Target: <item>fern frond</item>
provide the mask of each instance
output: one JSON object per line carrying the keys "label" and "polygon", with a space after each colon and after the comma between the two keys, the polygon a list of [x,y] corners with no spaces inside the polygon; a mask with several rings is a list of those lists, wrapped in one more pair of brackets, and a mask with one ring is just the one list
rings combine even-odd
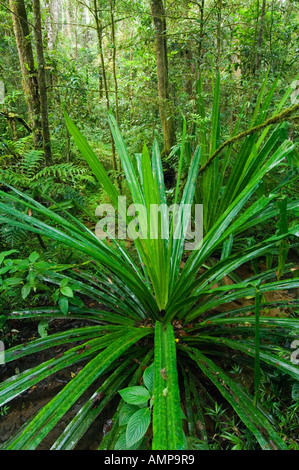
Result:
{"label": "fern frond", "polygon": [[84,174],[80,175],[80,174],[77,176],[78,182],[92,183],[90,184],[97,185],[97,183],[94,177],[90,174]]}
{"label": "fern frond", "polygon": [[2,224],[4,225],[0,227],[0,237],[4,242],[12,247],[19,246],[22,241],[27,237],[27,232],[23,229],[7,224]]}
{"label": "fern frond", "polygon": [[4,182],[13,186],[21,186],[22,188],[26,188],[30,186],[30,179],[28,178],[24,175],[20,173],[14,172],[13,170],[7,169],[0,169],[0,180]]}
{"label": "fern frond", "polygon": [[43,153],[41,150],[37,150],[33,149],[32,150],[24,152],[23,157],[23,159],[21,163],[21,170],[24,175],[29,178],[33,178],[37,172],[40,166],[40,165],[44,158]]}
{"label": "fern frond", "polygon": [[35,188],[39,190],[42,188],[41,194],[47,195],[57,202],[69,200],[74,200],[81,205],[85,205],[86,203],[84,195],[81,188],[76,188],[73,186],[62,183],[56,182],[53,177],[46,179],[39,179],[31,183],[31,189],[35,191]]}
{"label": "fern frond", "polygon": [[6,140],[6,143],[8,146],[10,148],[16,153],[20,155],[24,154],[24,153],[28,147],[28,146],[32,145],[32,137],[33,136],[29,135],[14,141],[15,140]]}
{"label": "fern frond", "polygon": [[51,177],[58,178],[62,180],[67,180],[71,178],[73,181],[77,178],[83,175],[88,172],[87,168],[75,165],[72,163],[62,163],[58,164],[43,168],[43,169],[34,175],[33,180],[37,180],[43,177]]}

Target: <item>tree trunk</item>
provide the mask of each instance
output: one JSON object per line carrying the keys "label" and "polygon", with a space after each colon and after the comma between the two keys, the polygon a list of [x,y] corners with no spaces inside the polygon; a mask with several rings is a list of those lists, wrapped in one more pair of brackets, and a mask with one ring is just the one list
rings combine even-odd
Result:
{"label": "tree trunk", "polygon": [[130,117],[129,121],[131,126],[133,119],[133,69],[132,65],[133,61],[133,51],[132,44],[133,34],[133,30],[131,30],[130,37],[130,41],[131,45],[130,50],[130,62],[129,89],[129,103]]}
{"label": "tree trunk", "polygon": [[78,18],[78,5],[76,1],[75,12],[75,17],[74,21],[75,23],[74,27],[75,41],[75,56],[76,62],[77,64],[78,56],[78,32],[77,28]]}
{"label": "tree trunk", "polygon": [[114,14],[115,0],[109,0],[110,15],[111,23],[111,37],[113,50],[112,57],[112,67],[114,84],[115,98],[115,102],[116,120],[119,125],[119,116],[118,95],[118,86],[116,70],[116,46],[115,29]]}
{"label": "tree trunk", "polygon": [[34,21],[35,31],[34,29],[35,37],[37,58],[38,68],[38,79],[40,96],[41,112],[41,116],[42,120],[41,122],[43,138],[43,145],[45,157],[46,165],[50,165],[52,161],[51,144],[49,125],[48,110],[48,104],[46,84],[45,65],[44,59],[42,29],[41,20],[40,0],[33,0],[33,5]]}
{"label": "tree trunk", "polygon": [[[115,115],[118,126],[119,124],[119,114],[118,91],[118,83],[116,69],[116,46],[115,25],[114,16],[115,0],[109,0],[110,13],[111,25],[111,37],[113,50],[112,57],[112,66],[114,86],[115,98]],[[118,170],[120,174],[121,172],[121,162],[119,158],[118,163]],[[118,181],[121,188],[121,181],[119,177]]]}
{"label": "tree trunk", "polygon": [[259,0],[257,0],[256,5],[256,9],[257,13],[256,14],[256,20],[254,36],[253,42],[252,53],[251,61],[250,70],[253,75],[255,75],[256,67],[256,48],[257,36],[259,17]]}
{"label": "tree trunk", "polygon": [[185,52],[185,63],[186,61],[185,70],[185,88],[186,94],[191,98],[189,99],[193,99],[193,92],[194,72],[193,62],[192,45],[190,41],[188,45],[187,43],[187,48]]}
{"label": "tree trunk", "polygon": [[70,3],[70,0],[67,0],[66,9],[65,7],[66,19],[66,34],[68,37],[68,38],[72,40],[72,31],[73,13],[73,7]]}
{"label": "tree trunk", "polygon": [[102,72],[101,77],[102,81],[103,79],[106,102],[107,111],[108,110],[110,109],[109,95],[108,88],[106,71],[104,58],[103,47],[103,31],[101,22],[99,17],[98,10],[97,0],[94,0],[94,12],[96,24],[96,28],[98,41],[99,55],[100,53],[101,71]]}
{"label": "tree trunk", "polygon": [[199,66],[201,66],[203,57],[203,49],[204,29],[204,14],[205,0],[202,0],[200,5],[199,3],[200,22],[199,41],[198,52]]}
{"label": "tree trunk", "polygon": [[[105,95],[106,101],[106,106],[108,112],[110,109],[110,104],[108,86],[105,65],[103,47],[103,33],[102,24],[99,17],[97,0],[93,0],[94,2],[94,13],[96,24],[96,28],[98,40],[98,44],[100,56],[102,75],[104,86]],[[112,153],[112,158],[113,170],[117,170],[116,154],[114,142],[111,130],[110,128],[110,133]]]}
{"label": "tree trunk", "polygon": [[24,0],[9,0],[9,3],[12,14],[13,26],[18,52],[22,76],[22,83],[28,110],[29,121],[33,132],[34,142],[35,147],[39,148],[42,143],[41,125],[40,114],[40,100],[37,75],[37,72],[34,67],[34,60],[30,35],[29,24],[25,7]]}
{"label": "tree trunk", "polygon": [[166,21],[163,0],[151,0],[151,9],[155,28],[156,50],[157,74],[159,98],[159,108],[163,131],[164,141],[164,154],[169,154],[171,149],[175,143],[176,139],[175,134],[172,107],[169,97],[168,84],[168,62],[167,51],[166,28]]}
{"label": "tree trunk", "polygon": [[59,17],[58,4],[56,0],[55,1],[51,0],[45,0],[45,4],[47,11],[48,16],[46,28],[47,32],[47,42],[49,50],[52,51],[54,50],[58,34],[59,28]]}
{"label": "tree trunk", "polygon": [[221,48],[222,46],[221,35],[222,9],[222,0],[219,0],[218,2],[217,19],[217,29],[216,48],[217,48],[216,55],[216,67],[218,71],[220,67],[221,57]]}

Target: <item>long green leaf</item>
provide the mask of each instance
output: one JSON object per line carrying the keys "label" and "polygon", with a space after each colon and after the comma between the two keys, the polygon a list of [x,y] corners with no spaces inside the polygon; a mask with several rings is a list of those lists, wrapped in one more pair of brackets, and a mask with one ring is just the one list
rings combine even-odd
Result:
{"label": "long green leaf", "polygon": [[92,357],[96,354],[98,350],[105,348],[111,341],[123,336],[123,331],[118,331],[116,333],[99,338],[91,340],[85,343],[75,347],[31,369],[28,369],[2,382],[0,386],[0,406],[2,406],[17,396],[37,383],[58,371],[64,368]]}
{"label": "long green leaf", "polygon": [[214,384],[225,398],[231,405],[244,423],[255,436],[263,450],[287,450],[288,447],[276,431],[272,427],[269,422],[259,410],[253,406],[252,401],[240,384],[235,383],[228,375],[211,360],[194,348],[189,348],[185,347],[184,350],[196,363],[199,367]]}
{"label": "long green leaf", "polygon": [[113,203],[117,206],[118,200],[119,195],[115,187],[106,172],[103,166],[100,162],[98,157],[97,157],[85,138],[81,133],[77,127],[64,111],[64,116],[67,127],[70,133],[73,137],[80,151],[84,157],[91,168],[98,181],[102,184],[104,189],[110,197]]}
{"label": "long green leaf", "polygon": [[96,338],[105,334],[109,331],[112,332],[116,332],[123,329],[123,327],[106,325],[107,326],[94,326],[71,329],[47,336],[44,338],[34,340],[27,344],[16,346],[5,351],[5,361],[6,363],[52,347],[62,344],[66,344],[72,342],[85,341],[89,339]]}
{"label": "long green leaf", "polygon": [[160,322],[156,322],[155,327],[155,354],[154,359],[155,363],[154,388],[153,428],[153,442],[152,446],[153,450],[180,450],[184,449],[184,436],[182,427],[182,423],[180,403],[180,397],[177,368],[175,339],[172,325],[168,323],[164,325]]}
{"label": "long green leaf", "polygon": [[85,366],[64,388],[64,389],[41,410],[17,439],[8,446],[7,450],[34,450],[61,418],[96,378],[100,377],[107,368],[112,363],[133,344],[145,336],[151,333],[153,330],[146,328],[139,329],[134,329],[117,340],[113,341],[105,350],[100,353]]}
{"label": "long green leaf", "polygon": [[[275,351],[269,351],[265,349],[265,345],[261,345],[260,354],[260,360],[278,369],[294,378],[295,380],[299,380],[299,368],[297,364],[293,364],[291,360],[285,359],[275,354]],[[222,344],[236,350],[240,350],[250,356],[255,357],[255,347],[253,342],[242,340],[238,341],[223,337],[219,338],[209,337],[202,337],[202,339],[214,343]]]}
{"label": "long green leaf", "polygon": [[99,415],[107,405],[109,405],[121,387],[124,381],[128,379],[132,372],[137,367],[131,365],[130,359],[128,359],[111,374],[100,387],[80,409],[79,411],[63,431],[51,448],[51,450],[72,450],[76,445],[89,427]]}

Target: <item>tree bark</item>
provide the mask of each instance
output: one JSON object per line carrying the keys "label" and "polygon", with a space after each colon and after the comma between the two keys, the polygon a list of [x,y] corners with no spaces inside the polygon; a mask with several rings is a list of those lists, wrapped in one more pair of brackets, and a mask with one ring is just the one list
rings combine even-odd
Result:
{"label": "tree bark", "polygon": [[218,0],[217,20],[217,29],[216,48],[217,48],[216,55],[216,67],[218,71],[220,67],[221,57],[221,49],[222,45],[221,36],[222,27],[221,29],[222,15],[222,0]]}
{"label": "tree bark", "polygon": [[66,18],[66,34],[68,37],[68,38],[72,40],[73,35],[72,32],[72,26],[73,20],[75,23],[73,16],[73,7],[70,3],[70,0],[67,0],[67,3],[65,8]]}
{"label": "tree bark", "polygon": [[99,17],[97,0],[94,0],[94,12],[96,24],[96,28],[98,41],[99,55],[100,53],[101,70],[102,74],[101,77],[103,81],[106,101],[106,106],[108,111],[110,109],[110,105],[108,88],[106,71],[105,64],[103,49],[103,30],[101,22]]}
{"label": "tree bark", "polygon": [[176,140],[173,116],[171,103],[169,99],[168,80],[168,62],[167,51],[166,28],[165,10],[164,7],[163,0],[150,0],[151,8],[155,31],[156,52],[157,72],[160,116],[163,130],[164,142],[164,154],[169,154]]}
{"label": "tree bark", "polygon": [[37,55],[38,71],[38,79],[40,96],[41,112],[41,123],[43,139],[43,146],[45,157],[46,165],[50,165],[52,161],[51,142],[49,124],[47,91],[46,84],[45,65],[43,47],[42,27],[41,22],[40,0],[33,0],[33,5],[34,21],[35,29],[34,31],[35,35],[36,51]]}
{"label": "tree bark", "polygon": [[40,107],[40,100],[37,73],[34,67],[34,59],[26,10],[24,0],[9,0],[9,3],[12,14],[13,27],[17,46],[22,76],[22,83],[28,110],[29,122],[33,132],[34,142],[35,147],[39,148],[42,143]]}

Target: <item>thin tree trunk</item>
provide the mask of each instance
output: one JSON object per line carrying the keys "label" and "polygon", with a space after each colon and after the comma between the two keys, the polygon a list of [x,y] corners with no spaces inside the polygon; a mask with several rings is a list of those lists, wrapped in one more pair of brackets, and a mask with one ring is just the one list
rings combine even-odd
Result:
{"label": "thin tree trunk", "polygon": [[274,19],[274,0],[272,0],[271,3],[271,18],[269,35],[269,39],[270,57],[270,68],[272,68],[273,56],[273,51],[272,38]]}
{"label": "thin tree trunk", "polygon": [[112,56],[112,62],[113,78],[114,82],[115,98],[115,104],[116,120],[119,125],[119,116],[118,95],[118,84],[116,70],[116,46],[115,29],[114,14],[115,0],[109,0],[110,15],[111,23],[111,35],[113,51]]}
{"label": "thin tree trunk", "polygon": [[171,149],[175,143],[176,139],[174,127],[172,108],[169,98],[168,81],[168,62],[167,51],[166,28],[166,21],[163,0],[151,0],[151,9],[155,28],[156,50],[157,74],[159,98],[159,108],[161,121],[163,130],[164,142],[164,154],[169,154]]}
{"label": "thin tree trunk", "polygon": [[266,4],[266,0],[263,0],[261,13],[260,26],[258,40],[257,48],[256,63],[256,71],[258,74],[261,64],[261,58],[262,54],[261,53],[263,40],[264,28],[265,20]]}
{"label": "thin tree trunk", "polygon": [[14,118],[9,118],[9,123],[11,130],[14,142],[18,140],[18,136],[17,131],[16,122]]}
{"label": "thin tree trunk", "polygon": [[185,59],[186,63],[185,68],[186,66],[185,73],[185,90],[190,99],[193,99],[193,92],[194,72],[193,61],[192,46],[190,42],[187,46],[187,49],[185,55]]}
{"label": "thin tree trunk", "polygon": [[98,44],[100,56],[101,67],[102,71],[102,75],[104,86],[107,110],[111,109],[110,108],[109,95],[108,88],[106,71],[104,58],[103,49],[103,34],[102,25],[99,17],[98,10],[97,0],[94,0],[94,10],[96,25],[97,36],[98,40]]}
{"label": "thin tree trunk", "polygon": [[40,0],[33,0],[34,25],[35,27],[34,34],[35,32],[35,38],[38,68],[38,79],[40,96],[41,112],[41,122],[43,138],[43,145],[45,156],[46,165],[50,165],[52,161],[51,143],[49,125],[48,108],[48,104],[46,84],[45,65],[44,58],[43,45],[42,28],[41,19]]}
{"label": "thin tree trunk", "polygon": [[132,68],[133,54],[132,42],[133,34],[133,30],[131,30],[130,39],[131,46],[130,49],[130,71],[129,90],[129,101],[130,119],[130,123],[132,123],[133,115],[133,66]]}
{"label": "thin tree trunk", "polygon": [[216,67],[218,71],[220,67],[221,51],[222,44],[221,37],[221,31],[222,11],[222,0],[219,0],[218,4],[217,17],[217,33],[216,44],[217,48],[216,59]]}
{"label": "thin tree trunk", "polygon": [[22,76],[22,81],[28,112],[29,122],[33,132],[34,142],[35,147],[38,148],[42,145],[41,122],[40,117],[40,100],[37,75],[37,72],[34,67],[34,59],[26,10],[24,0],[9,0],[10,8],[12,12],[13,27],[17,46]]}
{"label": "thin tree trunk", "polygon": [[84,33],[84,45],[86,48],[86,50],[89,46],[90,38],[91,40],[90,33],[90,28],[88,27],[90,23],[89,9],[86,7],[84,11],[85,21],[86,25],[86,29]]}
{"label": "thin tree trunk", "polygon": [[[113,51],[112,56],[112,66],[114,86],[115,96],[115,115],[118,126],[119,124],[119,113],[118,90],[118,85],[116,69],[116,46],[115,25],[114,16],[115,0],[109,0],[110,13],[111,25],[111,35]],[[121,162],[119,158],[118,163],[118,167],[119,175],[121,172]],[[118,182],[121,189],[121,182],[120,177],[118,177]]]}
{"label": "thin tree trunk", "polygon": [[101,100],[103,97],[103,83],[102,68],[100,64],[99,69],[99,96]]}
{"label": "thin tree trunk", "polygon": [[47,33],[47,41],[48,47],[50,51],[53,51],[55,46],[58,34],[59,26],[59,19],[58,4],[56,0],[45,0],[45,4],[47,11],[48,15],[47,26],[46,25]]}
{"label": "thin tree trunk", "polygon": [[256,5],[256,9],[257,13],[256,14],[256,20],[254,36],[253,43],[252,51],[251,62],[250,70],[253,75],[255,75],[256,67],[256,49],[257,37],[259,18],[259,0],[257,0]]}
{"label": "thin tree trunk", "polygon": [[66,11],[66,31],[67,35],[71,40],[72,38],[72,28],[73,16],[72,7],[70,3],[70,0],[67,0]]}
{"label": "thin tree trunk", "polygon": [[[106,102],[106,106],[108,112],[110,109],[110,104],[108,88],[107,77],[106,73],[104,56],[103,49],[103,35],[102,24],[99,17],[97,0],[93,0],[94,4],[94,12],[96,24],[96,28],[98,40],[98,44],[100,56],[101,65],[104,87]],[[111,130],[110,128],[110,133],[112,153],[112,158],[113,170],[117,170],[116,154],[114,142]]]}
{"label": "thin tree trunk", "polygon": [[201,4],[199,5],[200,15],[200,24],[199,39],[198,54],[199,66],[201,65],[202,61],[203,49],[204,29],[204,14],[205,0],[202,0]]}
{"label": "thin tree trunk", "polygon": [[77,64],[78,54],[78,32],[77,28],[78,18],[78,5],[76,2],[75,11],[75,24],[74,28],[75,40],[75,56],[76,62]]}

